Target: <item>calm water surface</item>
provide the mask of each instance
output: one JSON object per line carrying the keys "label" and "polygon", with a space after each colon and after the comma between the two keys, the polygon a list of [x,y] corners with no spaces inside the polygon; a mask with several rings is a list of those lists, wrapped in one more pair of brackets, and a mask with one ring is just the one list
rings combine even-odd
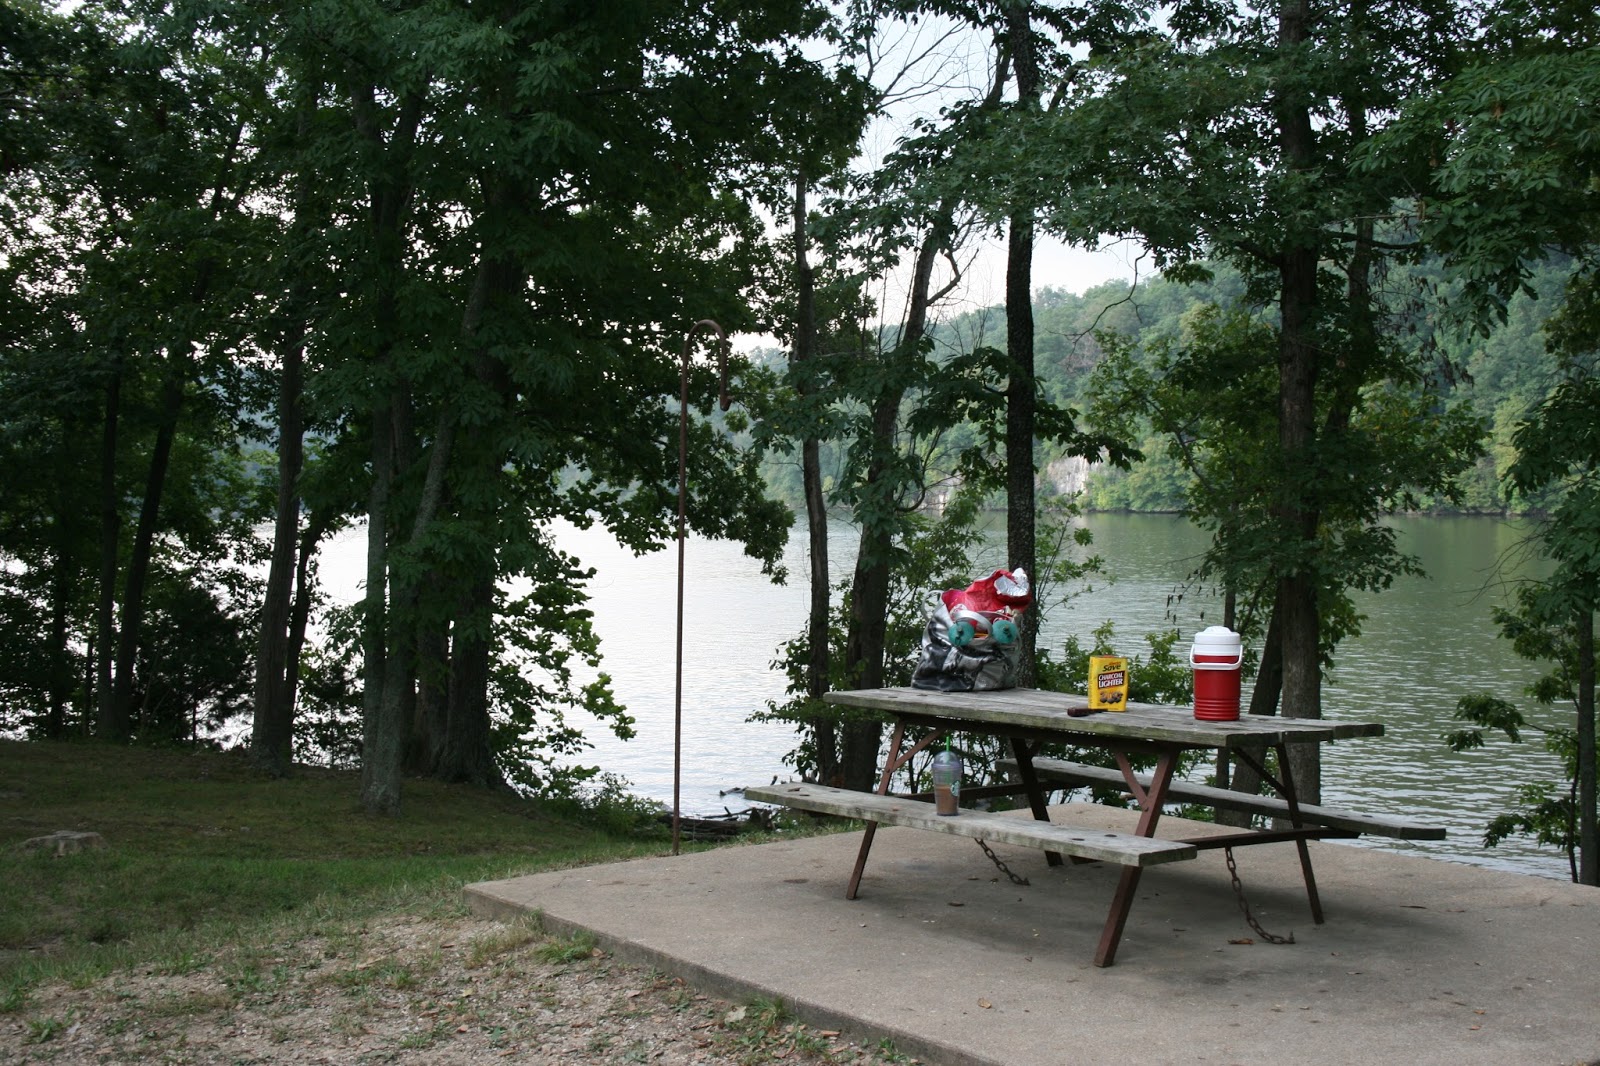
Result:
{"label": "calm water surface", "polygon": [[[1340,646],[1336,670],[1325,690],[1325,716],[1384,721],[1386,737],[1326,746],[1323,799],[1330,804],[1417,818],[1448,827],[1446,841],[1403,844],[1370,837],[1361,844],[1566,879],[1565,856],[1516,839],[1489,850],[1480,846],[1484,823],[1511,806],[1518,783],[1559,778],[1559,767],[1537,742],[1514,745],[1493,740],[1484,751],[1456,755],[1441,742],[1459,696],[1482,689],[1516,700],[1535,673],[1494,635],[1490,608],[1507,600],[1504,569],[1527,529],[1520,523],[1477,518],[1396,518],[1402,548],[1420,556],[1428,577],[1400,579],[1390,591],[1362,598],[1364,633]],[[786,562],[792,576],[788,586],[772,585],[735,544],[692,539],[687,548],[681,804],[688,815],[745,807],[735,789],[791,776],[783,758],[796,739],[788,726],[749,722],[751,712],[783,698],[784,678],[771,666],[777,644],[800,631],[806,610],[804,535],[792,540]],[[558,543],[597,570],[588,590],[615,691],[637,720],[636,739],[621,743],[598,724],[585,728],[595,747],[583,761],[624,776],[639,794],[671,804],[672,793],[676,548],[636,557],[598,530],[559,529]],[[1097,515],[1086,520],[1108,573],[1047,617],[1042,637],[1052,644],[1073,633],[1083,641],[1107,618],[1115,622],[1120,651],[1142,651],[1143,634],[1177,626],[1185,636],[1220,620],[1220,605],[1184,582],[1207,537],[1177,516]],[[833,529],[836,574],[848,566],[856,537],[839,523]],[[359,581],[359,540],[338,542],[325,574],[342,570],[337,555],[351,554]],[[974,571],[1004,564],[997,548],[990,546]]]}

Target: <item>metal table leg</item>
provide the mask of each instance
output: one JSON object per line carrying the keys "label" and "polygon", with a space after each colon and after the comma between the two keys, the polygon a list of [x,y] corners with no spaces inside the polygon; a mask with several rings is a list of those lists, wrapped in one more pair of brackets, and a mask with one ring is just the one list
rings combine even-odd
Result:
{"label": "metal table leg", "polygon": [[[1288,806],[1291,825],[1297,830],[1304,828],[1293,778],[1286,744],[1277,744],[1272,747],[1277,756],[1279,776],[1274,776],[1246,750],[1239,749],[1236,754],[1273,787]],[[1316,924],[1325,924],[1307,839],[1300,837],[1295,839],[1310,910]]]}
{"label": "metal table leg", "polygon": [[[1020,738],[1012,738],[1011,743],[1014,757],[1017,763],[1019,776],[1023,782],[1031,810],[1036,820],[1049,822],[1048,808],[1045,799],[1045,795],[1032,762],[1033,747]],[[1048,866],[1060,866],[1063,862],[1063,856],[1057,852],[1046,852],[1045,855]]]}
{"label": "metal table leg", "polygon": [[[1114,753],[1125,779],[1142,811],[1136,832],[1141,836],[1152,837],[1178,763],[1178,750],[1162,750],[1148,787],[1141,784],[1126,754],[1121,752]],[[1109,909],[1108,916],[1094,958],[1094,964],[1099,967],[1107,967],[1113,964],[1116,951],[1134,900],[1142,872],[1142,867],[1128,866],[1123,869]]]}
{"label": "metal table leg", "polygon": [[[1310,856],[1308,841],[1302,838],[1296,841],[1311,913],[1316,924],[1324,924],[1324,919]],[[1303,826],[1292,774],[1287,745],[1276,745],[1280,770],[1283,781],[1283,797],[1288,805],[1292,827],[1298,829]]]}
{"label": "metal table leg", "polygon": [[[943,736],[943,731],[935,730],[902,753],[905,730],[905,722],[897,720],[892,736],[889,751],[876,793],[880,795],[887,795],[893,774],[918,754]],[[859,885],[874,838],[878,823],[869,821],[866,825],[856,861],[846,891],[846,899],[856,899]]]}

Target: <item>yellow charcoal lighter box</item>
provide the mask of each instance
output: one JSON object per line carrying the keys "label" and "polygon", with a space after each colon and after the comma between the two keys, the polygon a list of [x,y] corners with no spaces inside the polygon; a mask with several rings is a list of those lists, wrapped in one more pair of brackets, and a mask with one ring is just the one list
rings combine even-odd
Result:
{"label": "yellow charcoal lighter box", "polygon": [[1127,658],[1118,656],[1090,656],[1090,667],[1088,705],[1091,710],[1125,711],[1126,707],[1129,679]]}

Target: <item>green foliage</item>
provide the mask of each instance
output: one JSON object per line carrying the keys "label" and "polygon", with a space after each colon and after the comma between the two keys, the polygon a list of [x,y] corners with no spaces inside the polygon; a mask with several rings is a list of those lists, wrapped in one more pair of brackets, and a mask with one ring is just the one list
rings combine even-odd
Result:
{"label": "green foliage", "polygon": [[1120,655],[1129,661],[1129,701],[1184,706],[1193,701],[1193,670],[1186,658],[1174,651],[1181,634],[1176,630],[1147,634],[1148,655],[1116,648],[1114,624],[1108,620],[1094,630],[1092,644],[1086,649],[1075,635],[1066,639],[1059,657],[1041,658],[1041,688],[1087,695],[1090,672],[1090,655]]}
{"label": "green foliage", "polygon": [[[1417,441],[1417,447],[1391,457],[1378,445],[1389,472],[1380,476],[1392,487],[1402,458],[1420,479],[1393,489],[1381,502],[1385,508],[1433,513],[1475,513],[1548,508],[1554,500],[1550,493],[1509,496],[1501,482],[1518,453],[1512,437],[1519,422],[1553,389],[1558,378],[1545,347],[1547,322],[1560,327],[1555,313],[1574,269],[1571,260],[1557,257],[1531,266],[1533,295],[1512,295],[1508,322],[1481,336],[1463,337],[1435,321],[1440,302],[1451,298],[1441,260],[1391,266],[1386,289],[1402,297],[1395,356],[1402,384],[1376,391],[1366,402],[1385,406],[1365,422],[1367,434]],[[1165,374],[1161,360],[1187,355],[1194,365],[1188,380],[1198,391],[1191,404],[1199,416],[1226,406],[1229,417],[1246,417],[1218,392],[1235,372],[1226,362],[1210,367],[1195,346],[1199,329],[1215,332],[1234,320],[1269,329],[1276,315],[1246,299],[1244,277],[1223,262],[1203,263],[1203,280],[1179,282],[1172,271],[1138,283],[1108,283],[1078,295],[1045,288],[1035,298],[1037,372],[1042,392],[1060,407],[1082,409],[1086,423],[1133,445],[1140,457],[1127,469],[1100,463],[1089,469],[1082,503],[1092,511],[1183,512],[1200,489],[1184,461],[1185,449],[1172,434],[1157,429],[1144,411]],[[937,323],[932,333],[938,349],[985,343],[1004,332],[1003,308],[983,308]],[[1448,483],[1427,476],[1426,460],[1450,453],[1459,471]],[[1265,391],[1244,394],[1255,405],[1249,419],[1272,419],[1270,381],[1254,383]],[[1048,479],[1067,450],[1041,441],[1040,462]],[[1260,371],[1270,374],[1272,338],[1257,338]],[[769,468],[769,482],[780,488],[792,474]],[[1365,455],[1330,455],[1328,460],[1364,464]],[[947,435],[953,448],[965,441],[959,427]],[[1477,460],[1471,437],[1487,433]],[[798,479],[783,498],[798,502]],[[955,470],[954,459],[946,459],[935,471]],[[824,445],[824,468],[837,468]],[[1202,326],[1205,315],[1214,316],[1219,325]]]}
{"label": "green foliage", "polygon": [[[620,19],[598,9],[335,2],[177,5],[95,0],[58,12],[32,2],[7,8],[0,194],[0,457],[21,472],[0,510],[0,638],[55,617],[50,659],[0,664],[0,727],[54,733],[91,724],[85,667],[94,643],[116,638],[97,629],[101,516],[120,529],[123,567],[142,501],[162,492],[148,597],[122,607],[117,623],[147,613],[136,661],[141,737],[193,737],[246,709],[258,593],[238,576],[263,557],[254,529],[270,512],[273,484],[240,474],[239,456],[267,443],[262,423],[290,349],[304,353],[303,417],[320,441],[300,486],[313,528],[329,530],[377,500],[374,547],[384,575],[369,588],[368,672],[355,671],[356,625],[332,621],[333,639],[304,656],[309,713],[299,731],[335,760],[355,758],[354,690],[413,686],[408,644],[422,625],[452,641],[437,687],[471,691],[462,703],[518,785],[550,792],[577,789],[587,772],[555,768],[583,744],[564,712],[582,707],[626,733],[628,719],[603,680],[578,686],[572,667],[597,665],[600,653],[577,591],[579,568],[545,543],[551,521],[601,522],[638,550],[664,544],[673,527],[679,350],[684,325],[711,315],[733,331],[758,325],[755,285],[772,258],[754,204],[778,207],[791,165],[832,169],[852,147],[868,103],[853,73],[806,58],[805,43],[838,36],[829,12],[815,3],[748,4],[738,12],[645,0]],[[775,567],[791,516],[764,495],[754,451],[697,416],[691,429],[688,523],[700,533],[738,539]],[[713,377],[699,360],[690,371],[690,404],[706,407]],[[115,488],[89,477],[102,439],[115,466]],[[172,467],[164,474],[151,460],[156,432],[173,433]],[[473,655],[492,641],[493,665],[479,670]]]}
{"label": "green foliage", "polygon": [[[628,806],[623,787],[596,767],[573,762],[589,745],[582,732],[566,720],[569,712],[579,709],[606,723],[619,738],[631,738],[633,719],[615,699],[605,672],[580,685],[575,675],[580,665],[594,670],[602,665],[601,648],[581,586],[593,572],[546,543],[540,579],[531,584],[538,591],[514,598],[502,591],[497,594],[490,668],[489,709],[497,767],[507,782],[526,795],[608,809]],[[359,683],[353,672],[360,612],[334,611],[325,641],[303,662],[303,710],[296,720],[297,742],[302,761],[344,769],[358,765],[361,735]]]}
{"label": "green foliage", "polygon": [[1046,494],[1038,501],[1036,546],[1038,572],[1033,575],[1034,610],[1038,612],[1041,621],[1056,611],[1067,608],[1078,593],[1085,590],[1089,582],[1104,572],[1104,561],[1099,555],[1087,554],[1093,547],[1093,533],[1079,521],[1082,511],[1076,499]]}
{"label": "green foliage", "polygon": [[574,678],[574,666],[581,662],[592,669],[601,666],[600,646],[581,586],[594,573],[553,548],[532,581],[535,592],[510,602],[502,595],[498,600],[490,691],[490,712],[495,731],[494,751],[508,782],[534,794],[565,795],[598,773],[598,768],[559,765],[589,747],[580,730],[566,723],[567,710],[577,708],[608,724],[616,737],[631,738],[633,720],[615,699],[605,673],[580,686]]}
{"label": "green foliage", "polygon": [[[610,795],[598,768],[564,769],[584,745],[567,712],[584,708],[625,736],[630,722],[601,673],[601,651],[579,591],[584,568],[549,546],[551,522],[600,523],[636,550],[664,545],[673,531],[679,347],[685,325],[710,314],[731,330],[793,330],[787,248],[766,238],[763,216],[787,211],[797,170],[835,195],[806,227],[818,250],[819,357],[806,367],[735,366],[735,393],[751,416],[699,416],[717,390],[706,359],[692,361],[688,522],[698,532],[737,539],[774,571],[791,519],[767,491],[787,440],[823,436],[831,497],[870,532],[864,563],[892,563],[886,684],[906,678],[926,591],[969,579],[970,498],[936,522],[915,510],[954,475],[977,497],[994,489],[1010,360],[994,343],[992,308],[905,333],[872,330],[874,280],[917,247],[953,251],[964,212],[994,223],[1024,204],[1065,237],[1137,236],[1168,274],[1142,286],[1038,294],[1039,457],[1144,461],[1094,476],[1091,506],[1187,509],[1217,533],[1201,577],[1249,592],[1249,576],[1311,568],[1323,585],[1326,644],[1360,624],[1344,589],[1378,589],[1410,565],[1377,518],[1390,507],[1521,505],[1557,509],[1546,547],[1562,569],[1537,608],[1549,619],[1588,595],[1600,558],[1591,383],[1555,380],[1539,348],[1591,349],[1600,315],[1593,264],[1595,136],[1583,122],[1596,90],[1592,15],[1523,4],[1494,15],[1477,53],[1457,62],[1465,31],[1410,5],[1333,5],[1300,50],[1279,49],[1266,19],[1205,5],[1177,10],[1157,32],[1144,8],[1030,9],[1042,77],[1061,91],[1038,107],[970,99],[915,127],[877,174],[855,183],[841,174],[878,92],[854,71],[812,60],[818,41],[856,57],[867,9],[785,2],[697,7],[642,0],[627,15],[555,5],[97,0],[61,8],[29,0],[5,7],[0,101],[0,455],[0,728],[49,736],[90,730],[94,664],[114,654],[97,609],[126,585],[143,504],[154,512],[148,591],[118,617],[145,616],[131,670],[140,739],[197,742],[247,713],[272,442],[263,422],[286,354],[304,341],[306,418],[319,443],[302,485],[308,521],[327,530],[382,502],[376,554],[387,553],[363,616],[318,618],[328,636],[305,652],[299,738],[339,766],[359,759],[359,692],[385,663],[405,675],[412,636],[426,625],[449,635],[444,671],[476,690],[501,772],[522,789],[560,796]],[[1273,440],[1272,370],[1282,339],[1272,262],[1299,241],[1322,263],[1312,341],[1326,354],[1318,446],[1284,463]],[[1311,102],[1320,148],[1315,171],[1284,165],[1273,130],[1289,97]],[[1370,323],[1347,283],[1362,275],[1356,257],[1412,245],[1374,278],[1389,296]],[[1504,323],[1469,343],[1434,325],[1440,305]],[[1276,517],[1304,491],[1318,500],[1317,536],[1288,535]],[[1425,188],[1428,208],[1361,237],[1355,221],[1390,216]],[[1482,420],[1493,425],[1493,446],[1456,495]],[[944,12],[988,30],[996,12],[952,7]],[[1469,406],[1447,387],[1456,368],[1475,379]],[[793,684],[807,649],[790,643],[779,654]],[[1532,295],[1567,300],[1549,328]],[[790,702],[772,711],[805,721],[823,712]],[[375,672],[358,673],[362,621]],[[1083,569],[1035,577],[1069,589]],[[470,649],[487,642],[487,667],[469,672]],[[118,576],[101,577],[103,532]],[[845,644],[846,595],[831,643]]]}
{"label": "green foliage", "polygon": [[1555,785],[1546,782],[1520,784],[1515,791],[1519,806],[1515,811],[1494,816],[1486,826],[1483,841],[1484,847],[1493,847],[1513,834],[1533,836],[1539,844],[1562,849],[1569,855],[1569,865],[1573,865],[1576,848],[1576,808],[1572,792],[1558,793]]}
{"label": "green foliage", "polygon": [[[1242,307],[1197,304],[1187,307],[1175,333],[1151,330],[1142,344],[1121,335],[1101,335],[1102,358],[1087,387],[1092,419],[1127,438],[1153,432],[1167,463],[1182,470],[1183,509],[1214,538],[1192,578],[1235,590],[1243,607],[1239,624],[1248,632],[1264,627],[1276,575],[1310,569],[1323,585],[1321,638],[1326,658],[1341,638],[1359,631],[1359,620],[1348,598],[1349,590],[1381,591],[1399,574],[1415,572],[1415,562],[1397,550],[1391,530],[1381,520],[1393,508],[1417,508],[1422,498],[1454,494],[1457,476],[1477,457],[1482,426],[1466,404],[1447,405],[1424,381],[1417,358],[1391,346],[1380,363],[1384,377],[1360,389],[1359,404],[1332,392],[1321,399],[1319,417],[1331,429],[1290,468],[1279,449],[1276,356],[1280,336],[1271,319]],[[1314,488],[1321,509],[1314,541],[1290,535],[1282,525],[1295,493]],[[1146,445],[1147,464],[1159,469],[1153,445]]]}
{"label": "green foliage", "polygon": [[572,963],[587,960],[598,952],[597,941],[590,931],[582,931],[565,940],[554,940],[540,945],[535,951],[536,956],[545,962],[560,963]]}
{"label": "green foliage", "polygon": [[[5,724],[48,736],[88,730],[92,698],[86,666],[91,648],[101,662],[117,654],[96,624],[96,603],[121,593],[120,626],[146,612],[131,661],[117,665],[133,695],[133,733],[150,741],[192,737],[199,723],[214,725],[241,709],[256,592],[244,572],[261,558],[254,527],[266,514],[266,497],[246,458],[260,434],[245,412],[259,404],[264,374],[241,325],[260,296],[258,265],[276,228],[255,167],[265,64],[251,42],[157,7],[90,2],[47,15],[39,4],[7,11],[7,28],[20,28],[21,51],[7,51],[8,104],[31,130],[7,145],[0,208],[5,218],[0,290],[0,459],[16,472],[0,518],[0,555],[18,609],[52,621],[42,645],[45,669],[0,680],[16,700]],[[146,567],[133,534],[149,521],[148,594],[132,604],[132,572]],[[99,548],[107,522],[115,542],[115,589],[101,586]]]}
{"label": "green foliage", "polygon": [[1579,252],[1592,240],[1600,202],[1592,181],[1600,159],[1600,143],[1590,129],[1572,126],[1567,116],[1600,100],[1600,56],[1591,40],[1587,46],[1486,56],[1462,70],[1437,90],[1409,101],[1402,121],[1371,145],[1362,165],[1375,166],[1392,153],[1427,151],[1438,164],[1431,172],[1425,209],[1419,211],[1419,236],[1431,249],[1445,257],[1462,286],[1461,315],[1481,330],[1509,317],[1509,299],[1517,292],[1531,293],[1532,265],[1546,258],[1551,248]]}
{"label": "green foliage", "polygon": [[[968,585],[978,565],[972,558],[979,513],[972,495],[959,493],[949,506],[938,514],[920,513],[907,516],[902,538],[893,545],[896,563],[892,570],[884,669],[886,686],[908,685],[918,657],[931,599],[944,589]],[[848,719],[874,717],[871,712],[814,702],[807,698],[806,668],[809,661],[809,646],[805,631],[780,646],[773,666],[786,676],[785,700],[769,702],[766,710],[752,715],[752,721],[788,721],[801,730],[800,746],[785,755],[785,761],[807,779],[814,779],[818,769],[815,752],[814,727],[818,720],[832,727]],[[829,623],[831,689],[851,688],[842,652],[851,613],[851,583],[841,581],[837,605]]]}
{"label": "green foliage", "polygon": [[[1547,712],[1535,721],[1518,705],[1489,693],[1473,693],[1459,698],[1454,716],[1469,726],[1442,735],[1451,751],[1462,752],[1484,748],[1488,734],[1500,734],[1513,743],[1523,742],[1525,732],[1538,733],[1546,750],[1558,758],[1565,772],[1565,782],[1526,782],[1518,787],[1516,807],[1492,817],[1485,830],[1484,847],[1492,847],[1513,833],[1532,835],[1539,843],[1561,848],[1567,855],[1576,881],[1579,844],[1578,797],[1578,732],[1574,727],[1554,724]],[[1570,615],[1551,618],[1541,613],[1547,589],[1540,583],[1518,588],[1514,608],[1495,608],[1494,619],[1502,635],[1520,658],[1548,668],[1525,688],[1528,696],[1545,711],[1560,704],[1578,705],[1578,656]]]}
{"label": "green foliage", "polygon": [[1539,591],[1536,605],[1542,617],[1561,617],[1580,611],[1593,611],[1600,600],[1600,417],[1600,379],[1576,366],[1518,429],[1513,440],[1519,453],[1508,478],[1513,490],[1528,495],[1555,485],[1564,489],[1550,520],[1540,530],[1540,550],[1557,564],[1558,574]]}
{"label": "green foliage", "polygon": [[[1556,387],[1516,430],[1517,457],[1507,476],[1512,491],[1527,495],[1560,489],[1552,514],[1538,532],[1537,550],[1554,564],[1552,573],[1543,580],[1518,589],[1514,608],[1497,612],[1496,621],[1518,655],[1528,660],[1553,662],[1556,666],[1527,690],[1544,706],[1569,700],[1576,715],[1575,729],[1547,729],[1547,746],[1561,756],[1568,780],[1564,799],[1553,799],[1553,788],[1523,792],[1523,808],[1497,820],[1485,842],[1514,830],[1533,833],[1543,842],[1556,841],[1567,849],[1575,880],[1600,884],[1600,804],[1596,797],[1596,721],[1594,615],[1600,603],[1600,405],[1600,382],[1591,363],[1599,335],[1582,328],[1587,316],[1587,284],[1581,280],[1574,285],[1576,301],[1556,332],[1563,345],[1562,376]],[[1514,741],[1516,732],[1501,725]]]}

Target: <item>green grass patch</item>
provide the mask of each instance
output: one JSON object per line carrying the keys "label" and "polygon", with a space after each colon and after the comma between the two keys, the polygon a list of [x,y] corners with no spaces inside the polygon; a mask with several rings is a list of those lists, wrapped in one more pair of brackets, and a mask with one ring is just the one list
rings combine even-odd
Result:
{"label": "green grass patch", "polygon": [[[84,743],[0,743],[0,938],[0,1013],[21,1011],[33,984],[53,977],[81,984],[130,965],[179,974],[204,966],[214,951],[268,938],[332,935],[339,924],[366,914],[459,912],[461,885],[534,871],[659,853],[667,837],[609,813],[553,808],[511,795],[423,780],[406,781],[402,814],[393,818],[368,818],[359,807],[359,774],[309,767],[279,779],[257,772],[243,754],[139,749]],[[20,849],[23,840],[64,829],[94,831],[105,837],[107,848],[62,857]],[[272,975],[238,973],[238,992],[248,994]],[[380,984],[405,980],[402,974],[373,975]]]}
{"label": "green grass patch", "polygon": [[590,932],[584,931],[569,938],[552,940],[539,946],[534,953],[543,961],[553,963],[571,963],[581,961],[595,956],[598,950],[596,938]]}
{"label": "green grass patch", "polygon": [[492,932],[476,938],[469,944],[465,962],[468,969],[476,969],[529,945],[538,943],[546,938],[541,915],[536,914],[527,918],[506,923]]}

